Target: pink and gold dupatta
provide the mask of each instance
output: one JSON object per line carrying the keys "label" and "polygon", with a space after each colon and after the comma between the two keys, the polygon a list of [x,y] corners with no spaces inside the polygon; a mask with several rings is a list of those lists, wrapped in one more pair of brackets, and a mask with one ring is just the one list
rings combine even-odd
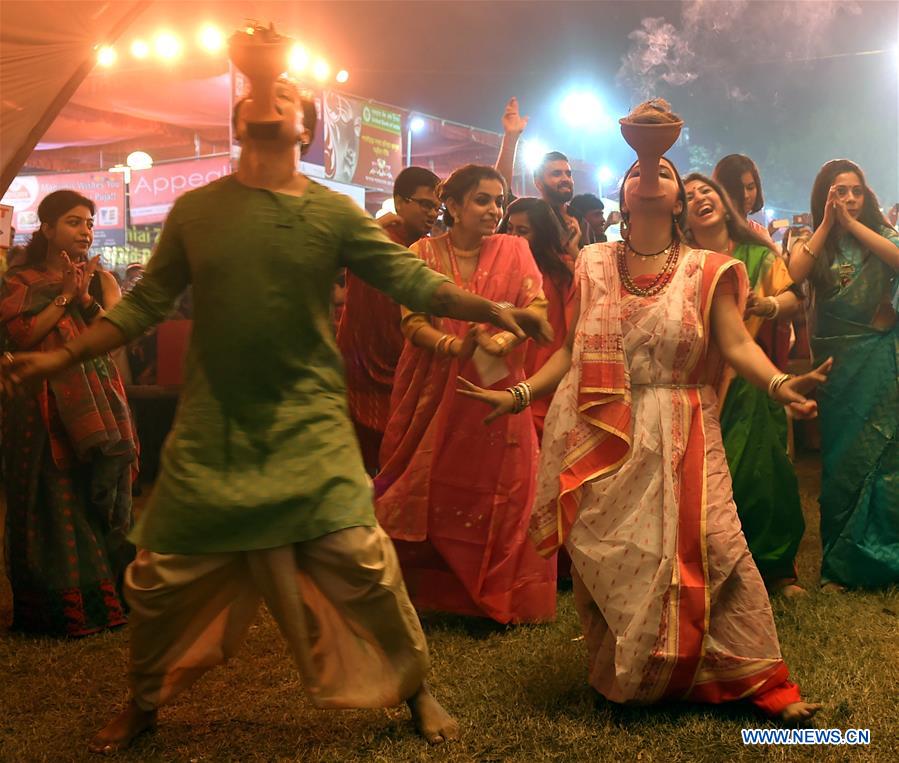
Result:
{"label": "pink and gold dupatta", "polygon": [[[480,378],[473,362],[440,356],[406,341],[397,368],[391,402],[391,412],[381,449],[382,470],[375,480],[377,520],[393,539],[419,542],[427,537],[430,484],[434,470],[466,476],[471,489],[486,494],[503,494],[503,484],[523,480],[524,476],[509,470],[533,469],[533,462],[514,464],[504,454],[504,446],[511,440],[524,442],[534,438],[530,412],[484,427],[482,421],[487,411],[473,400],[458,404],[456,389],[459,374],[480,385]],[[463,288],[491,300],[511,303],[523,309],[542,296],[542,277],[524,239],[500,234],[484,238],[475,274],[469,283],[459,283]],[[448,426],[484,434],[473,438],[485,446],[482,452],[466,454],[466,463],[445,463],[439,456]],[[453,276],[444,237],[419,240],[412,248],[432,269]],[[510,374],[491,386],[502,389],[522,380],[523,346],[505,358]],[[463,338],[469,330],[468,322],[430,316],[430,323],[442,332]]]}

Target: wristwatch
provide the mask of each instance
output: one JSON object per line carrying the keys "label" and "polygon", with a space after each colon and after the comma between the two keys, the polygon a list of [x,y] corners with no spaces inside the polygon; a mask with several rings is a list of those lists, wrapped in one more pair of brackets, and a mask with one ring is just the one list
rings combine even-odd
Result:
{"label": "wristwatch", "polygon": [[66,307],[72,302],[72,298],[66,295],[60,294],[53,300],[53,304],[58,307]]}

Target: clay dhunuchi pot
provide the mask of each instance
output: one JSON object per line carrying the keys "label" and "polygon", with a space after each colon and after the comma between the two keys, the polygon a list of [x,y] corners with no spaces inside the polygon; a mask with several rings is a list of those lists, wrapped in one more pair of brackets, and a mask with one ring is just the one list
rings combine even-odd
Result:
{"label": "clay dhunuchi pot", "polygon": [[653,124],[636,123],[623,118],[619,122],[622,135],[627,143],[637,154],[640,168],[639,193],[643,196],[651,197],[659,194],[659,160],[677,139],[683,126],[683,121]]}
{"label": "clay dhunuchi pot", "polygon": [[235,32],[229,39],[229,56],[232,62],[247,78],[250,84],[249,102],[244,113],[249,128],[263,137],[267,133],[277,134],[281,118],[275,108],[274,95],[274,83],[287,68],[288,52],[293,39],[276,33],[273,27],[266,28],[258,26],[251,33],[243,30]]}

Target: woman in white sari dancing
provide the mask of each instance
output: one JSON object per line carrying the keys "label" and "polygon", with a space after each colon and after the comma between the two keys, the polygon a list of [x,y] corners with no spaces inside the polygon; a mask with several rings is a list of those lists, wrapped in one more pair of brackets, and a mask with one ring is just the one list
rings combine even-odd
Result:
{"label": "woman in white sari dancing", "polygon": [[531,379],[506,391],[483,390],[459,379],[466,394],[494,406],[487,419],[524,409],[530,399],[556,392],[546,422],[531,533],[541,553],[550,554],[564,542],[573,560],[574,593],[589,652],[591,685],[610,701],[645,704],[676,699],[714,703],[747,698],[769,715],[790,723],[808,720],[821,706],[803,702],[782,659],[768,597],[739,526],[718,420],[714,384],[724,361],[801,417],[815,416],[816,404],[803,396],[826,377],[829,362],[802,378],[780,373],[746,332],[742,318],[749,282],[742,262],[722,254],[688,248],[681,239],[686,193],[673,164],[661,159],[657,194],[641,195],[638,163],[627,173],[620,196],[627,229],[624,242],[596,244],[583,249],[577,263],[578,318],[566,344]]}

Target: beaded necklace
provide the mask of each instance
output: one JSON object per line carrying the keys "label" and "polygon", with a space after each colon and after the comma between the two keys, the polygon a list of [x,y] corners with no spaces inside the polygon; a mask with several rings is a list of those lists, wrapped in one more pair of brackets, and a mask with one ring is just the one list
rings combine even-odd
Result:
{"label": "beaded necklace", "polygon": [[627,247],[633,257],[638,257],[646,259],[654,258],[663,254],[670,253],[670,249],[673,245],[673,241],[660,250],[654,253],[646,253],[640,252],[635,249],[628,243]]}
{"label": "beaded necklace", "polygon": [[660,293],[671,280],[675,272],[679,256],[680,242],[675,240],[671,247],[669,254],[662,268],[648,287],[639,287],[632,278],[628,269],[626,257],[626,242],[619,242],[617,249],[617,263],[620,278],[626,290],[634,295],[644,297],[654,296]]}

